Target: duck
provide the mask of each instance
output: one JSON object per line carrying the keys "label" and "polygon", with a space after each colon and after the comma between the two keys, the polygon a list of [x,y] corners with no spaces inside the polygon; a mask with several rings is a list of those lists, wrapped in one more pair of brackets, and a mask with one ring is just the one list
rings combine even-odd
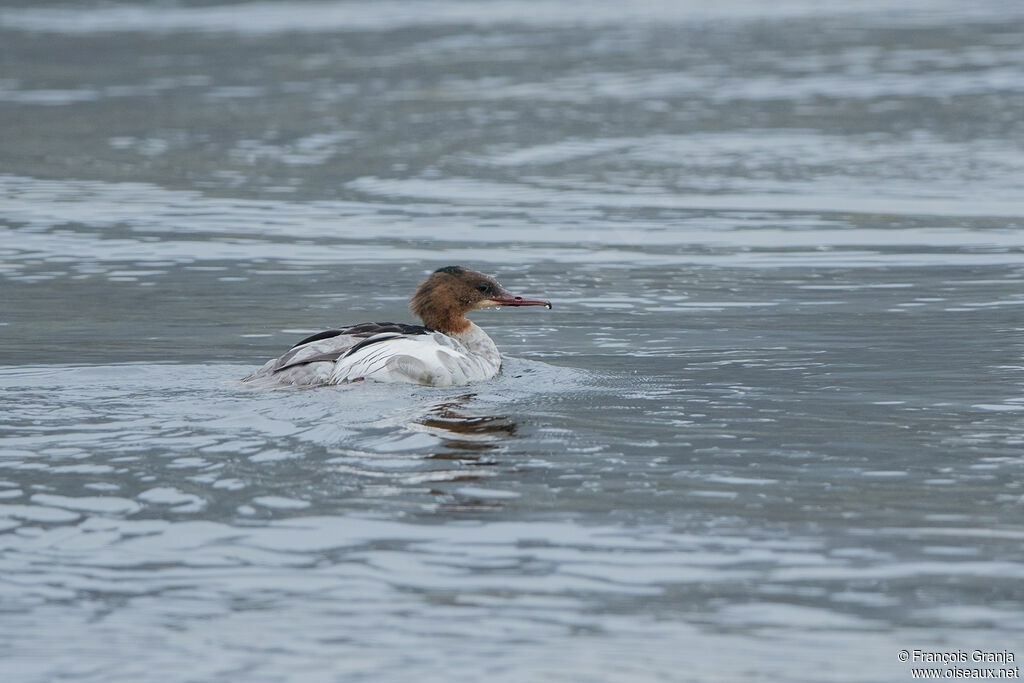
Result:
{"label": "duck", "polygon": [[500,372],[502,360],[496,344],[486,332],[466,317],[469,312],[487,308],[541,306],[552,309],[550,301],[512,295],[490,276],[461,266],[447,266],[435,270],[417,288],[410,301],[410,310],[423,324],[380,322],[364,323],[323,331],[301,340],[281,356],[270,360],[241,381],[260,386],[313,386],[345,384],[365,380],[444,387],[491,379]]}

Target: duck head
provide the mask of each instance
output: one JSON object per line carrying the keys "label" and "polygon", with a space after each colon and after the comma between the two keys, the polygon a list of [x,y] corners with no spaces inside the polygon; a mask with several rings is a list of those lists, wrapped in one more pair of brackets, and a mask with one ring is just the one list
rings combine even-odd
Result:
{"label": "duck head", "polygon": [[505,306],[546,306],[549,310],[552,304],[546,300],[526,298],[510,294],[494,279],[481,273],[459,266],[448,266],[437,270],[419,286],[410,302],[410,309],[428,327],[449,334],[457,334],[465,331],[470,323],[464,316],[472,310]]}

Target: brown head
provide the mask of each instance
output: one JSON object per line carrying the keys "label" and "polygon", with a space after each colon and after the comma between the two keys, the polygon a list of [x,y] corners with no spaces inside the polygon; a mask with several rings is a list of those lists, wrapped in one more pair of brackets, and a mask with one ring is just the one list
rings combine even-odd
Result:
{"label": "brown head", "polygon": [[469,323],[464,314],[476,309],[503,306],[530,306],[541,305],[551,308],[550,302],[537,299],[529,299],[512,295],[493,279],[481,273],[458,266],[449,266],[437,270],[419,286],[410,303],[410,309],[428,327],[449,334],[457,334],[467,330]]}

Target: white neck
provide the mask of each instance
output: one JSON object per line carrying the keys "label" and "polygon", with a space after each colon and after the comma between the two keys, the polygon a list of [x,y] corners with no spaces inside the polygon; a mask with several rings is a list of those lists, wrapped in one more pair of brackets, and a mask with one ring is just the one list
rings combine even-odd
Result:
{"label": "white neck", "polygon": [[470,321],[467,329],[460,333],[450,335],[464,345],[468,351],[494,365],[497,370],[501,364],[501,358],[497,346],[484,330]]}

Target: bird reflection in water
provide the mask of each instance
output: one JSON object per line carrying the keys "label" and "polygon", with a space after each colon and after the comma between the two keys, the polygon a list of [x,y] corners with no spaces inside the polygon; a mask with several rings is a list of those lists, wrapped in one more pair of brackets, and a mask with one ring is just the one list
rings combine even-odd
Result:
{"label": "bird reflection in water", "polygon": [[484,482],[500,473],[499,464],[494,455],[502,451],[505,442],[517,433],[517,424],[507,416],[473,414],[468,405],[477,396],[469,392],[433,405],[424,413],[407,423],[409,429],[427,433],[441,441],[432,454],[424,456],[426,460],[449,462],[453,464],[440,465],[445,469],[432,472],[430,480],[436,484],[456,485],[458,488],[430,488],[427,492],[436,498],[432,514],[442,511],[447,513],[478,512],[503,508],[507,503],[488,495],[480,495],[487,487],[479,487]]}
{"label": "bird reflection in water", "polygon": [[501,442],[510,437],[515,436],[517,429],[516,423],[506,416],[478,415],[466,414],[466,404],[474,398],[476,394],[465,394],[435,405],[426,413],[409,424],[410,428],[432,434],[442,440],[443,444],[448,450],[438,452],[428,457],[432,459],[449,460],[479,460],[484,454],[496,450]]}

